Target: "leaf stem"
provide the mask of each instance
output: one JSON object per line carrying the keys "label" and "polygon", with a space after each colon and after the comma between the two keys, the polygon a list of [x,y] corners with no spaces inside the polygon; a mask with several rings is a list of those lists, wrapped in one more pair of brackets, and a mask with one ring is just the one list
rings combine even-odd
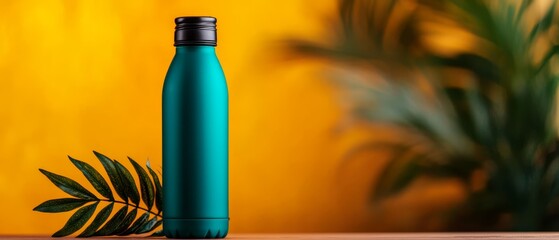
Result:
{"label": "leaf stem", "polygon": [[156,216],[162,218],[161,212],[159,211],[158,213],[152,212],[152,211],[138,205],[137,205],[130,203],[122,201],[117,200],[103,199],[96,199],[96,201],[114,202],[117,203],[123,204],[135,207],[155,215]]}

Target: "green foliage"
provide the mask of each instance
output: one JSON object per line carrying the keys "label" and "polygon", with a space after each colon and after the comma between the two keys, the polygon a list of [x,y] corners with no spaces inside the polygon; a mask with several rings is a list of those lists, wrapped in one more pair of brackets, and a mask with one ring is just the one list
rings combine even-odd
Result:
{"label": "green foliage", "polygon": [[[557,31],[559,27],[555,0],[537,17],[538,6],[531,0],[508,1],[498,0],[342,0],[338,8],[339,29],[329,42],[319,43],[296,39],[288,42],[297,55],[330,60],[337,70],[334,80],[352,99],[356,118],[366,123],[385,124],[406,130],[399,140],[391,140],[387,144],[367,143],[357,148],[369,150],[388,149],[395,153],[386,166],[373,189],[374,202],[384,200],[402,191],[419,176],[461,178],[468,187],[474,173],[482,170],[488,177],[482,190],[470,188],[468,201],[456,211],[454,222],[449,224],[449,230],[559,230],[559,156],[555,108],[558,75],[554,68],[554,58],[559,52]],[[428,27],[437,26],[441,29],[457,29],[472,39],[470,47],[446,52],[431,41],[446,36]],[[511,223],[499,222],[511,215]],[[446,33],[447,37],[455,31]]]}
{"label": "green foliage", "polygon": [[[102,197],[97,196],[72,179],[52,173],[46,170],[39,169],[46,177],[60,189],[77,198],[64,198],[45,201],[32,210],[36,211],[50,213],[66,212],[79,208],[69,219],[63,227],[51,236],[56,237],[63,237],[73,234],[83,227],[94,214],[98,205],[103,202],[108,203],[95,216],[91,222],[77,237],[83,237],[140,234],[152,232],[162,224],[161,191],[162,187],[158,176],[151,168],[148,161],[146,166],[150,174],[132,158],[128,158],[132,164],[137,174],[140,185],[142,205],[140,201],[140,195],[136,183],[129,170],[116,160],[112,160],[104,155],[94,151],[95,155],[102,164],[114,189],[122,201],[115,199],[112,189],[100,173],[88,163],[69,157],[70,161],[78,168],[93,187]],[[115,204],[123,206],[109,219]],[[162,236],[161,231],[156,231],[151,236]],[[144,212],[140,217],[136,218],[138,211]],[[156,211],[151,211],[155,201]],[[86,203],[92,203],[83,207]]]}

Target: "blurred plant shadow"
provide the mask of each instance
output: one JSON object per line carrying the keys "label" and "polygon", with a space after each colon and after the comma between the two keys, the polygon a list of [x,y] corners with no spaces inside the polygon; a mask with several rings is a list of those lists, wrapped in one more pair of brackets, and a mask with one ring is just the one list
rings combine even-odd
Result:
{"label": "blurred plant shadow", "polygon": [[[466,231],[471,230],[484,231],[507,230],[524,231],[559,230],[559,156],[555,107],[558,76],[554,57],[558,51],[559,20],[556,15],[556,1],[521,0],[517,1],[449,0],[340,0],[337,10],[337,20],[332,40],[319,42],[302,39],[286,39],[290,56],[306,61],[326,60],[329,79],[352,104],[352,115],[358,123],[379,124],[400,130],[398,139],[380,139],[357,146],[346,155],[350,157],[361,151],[392,151],[392,155],[372,189],[371,203],[378,204],[405,190],[415,180],[422,176],[441,178],[459,178],[467,187],[468,197],[464,203],[454,210],[445,230]],[[324,23],[325,27],[331,28],[331,23]]]}

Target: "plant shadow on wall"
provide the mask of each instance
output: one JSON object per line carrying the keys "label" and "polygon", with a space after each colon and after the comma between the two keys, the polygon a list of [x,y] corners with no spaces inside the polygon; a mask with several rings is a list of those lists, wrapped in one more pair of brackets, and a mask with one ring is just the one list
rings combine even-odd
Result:
{"label": "plant shadow on wall", "polygon": [[[94,151],[95,155],[103,166],[116,193],[115,195],[107,182],[97,170],[87,163],[70,157],[70,161],[80,170],[89,182],[102,197],[97,196],[72,179],[53,173],[43,169],[39,169],[50,181],[73,198],[62,198],[45,201],[32,210],[36,211],[50,213],[68,212],[78,208],[63,227],[51,236],[56,237],[63,237],[73,234],[85,225],[94,214],[96,209],[101,202],[107,204],[98,212],[90,223],[77,237],[107,236],[115,235],[122,236],[134,234],[144,234],[153,232],[150,236],[163,236],[162,231],[153,231],[162,225],[162,185],[158,175],[147,162],[147,171],[132,158],[128,158],[137,174],[140,185],[140,193],[130,171],[116,160],[112,160],[104,155]],[[122,207],[109,218],[115,205]],[[139,211],[144,213],[137,217]],[[123,200],[118,200],[116,196]]]}
{"label": "plant shadow on wall", "polygon": [[459,179],[467,186],[468,196],[462,205],[450,210],[452,214],[446,230],[559,230],[559,155],[555,109],[558,74],[554,70],[555,56],[559,51],[559,23],[556,14],[556,1],[458,0],[346,0],[338,2],[339,30],[333,41],[322,43],[297,39],[288,40],[290,51],[300,58],[326,60],[332,70],[333,82],[352,100],[353,114],[358,122],[370,124],[385,124],[400,131],[399,140],[382,139],[355,147],[355,151],[385,151],[389,149],[393,154],[373,187],[372,203],[380,203],[403,191],[415,180],[422,176]]}

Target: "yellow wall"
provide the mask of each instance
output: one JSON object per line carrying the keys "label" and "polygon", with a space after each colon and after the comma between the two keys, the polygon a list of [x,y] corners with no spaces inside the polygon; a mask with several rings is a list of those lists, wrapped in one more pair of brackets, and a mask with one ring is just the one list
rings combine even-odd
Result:
{"label": "yellow wall", "polygon": [[[253,0],[231,1],[224,0],[182,1],[129,0],[125,1],[96,0],[76,1],[9,0],[0,2],[0,160],[0,234],[49,234],[61,227],[70,214],[45,214],[30,210],[44,200],[66,196],[36,170],[42,168],[85,182],[84,177],[67,161],[66,154],[99,166],[90,150],[96,150],[123,161],[127,155],[142,161],[149,158],[154,166],[161,165],[160,97],[163,78],[174,52],[172,45],[173,17],[183,15],[212,15],[218,18],[219,39],[218,54],[227,76],[230,93],[231,231],[236,232],[287,232],[384,230],[385,220],[374,219],[366,203],[366,195],[379,162],[365,162],[353,166],[351,171],[340,170],[339,156],[354,140],[341,138],[332,132],[341,115],[332,88],[314,78],[316,66],[293,64],[278,59],[280,50],[276,40],[289,36],[316,37],[323,16],[335,6],[334,1],[314,0],[257,1]],[[448,191],[437,194],[461,194],[450,185]],[[430,206],[430,200],[424,200],[424,206]]]}

